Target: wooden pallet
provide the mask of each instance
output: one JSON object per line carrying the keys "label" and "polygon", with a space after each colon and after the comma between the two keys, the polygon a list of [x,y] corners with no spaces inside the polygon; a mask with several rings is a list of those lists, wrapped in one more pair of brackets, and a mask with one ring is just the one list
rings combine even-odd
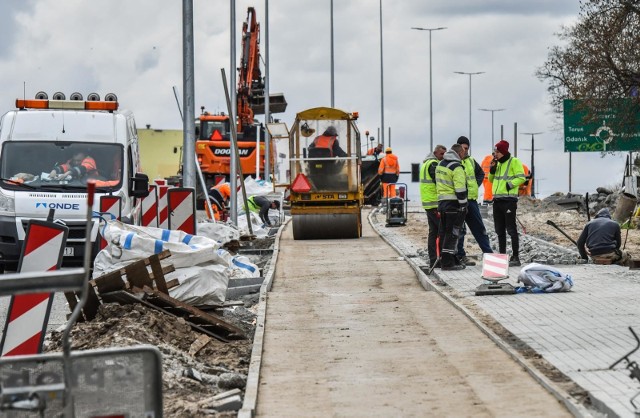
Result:
{"label": "wooden pallet", "polygon": [[[157,310],[182,318],[195,329],[221,341],[247,338],[243,330],[227,322],[218,315],[205,312],[195,307],[171,297],[169,293],[169,289],[179,284],[177,279],[166,282],[165,275],[176,270],[172,265],[162,267],[160,261],[171,256],[169,249],[160,253],[132,263],[118,270],[108,273],[90,281],[90,302],[83,310],[84,319],[89,320],[95,318],[100,302],[107,303],[116,302],[122,304],[140,303]],[[71,294],[67,296],[71,309],[77,304],[78,294]]]}

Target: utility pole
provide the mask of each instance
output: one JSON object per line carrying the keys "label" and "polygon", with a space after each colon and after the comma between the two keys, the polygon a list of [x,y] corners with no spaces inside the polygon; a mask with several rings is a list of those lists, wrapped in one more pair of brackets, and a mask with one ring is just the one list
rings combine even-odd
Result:
{"label": "utility pole", "polygon": [[472,82],[472,76],[474,75],[478,75],[486,73],[484,72],[466,72],[454,71],[454,73],[464,75],[468,75],[469,77],[469,134],[468,138],[470,142],[470,147],[471,149],[472,131],[472,88],[471,90]]}
{"label": "utility pole", "polygon": [[[493,150],[494,144],[495,146],[494,135],[494,113],[497,112],[506,110],[504,108],[496,109],[492,109],[480,108],[479,111],[484,111],[491,112],[491,133],[492,131],[491,138],[492,141],[491,146],[491,150]],[[502,129],[501,131],[501,136],[502,134]]]}
{"label": "utility pole", "polygon": [[543,149],[535,149],[535,136],[544,133],[542,132],[522,132],[522,134],[527,135],[531,135],[531,149],[522,149],[531,151],[531,158],[530,177],[531,177],[530,181],[532,181],[531,196],[533,198],[535,198],[535,177],[534,158],[535,152]]}
{"label": "utility pole", "polygon": [[429,96],[430,122],[430,146],[429,150],[432,151],[433,149],[433,112],[432,89],[432,59],[431,46],[432,44],[431,40],[433,31],[443,30],[447,28],[445,27],[429,28],[413,27],[410,29],[426,31],[429,31]]}

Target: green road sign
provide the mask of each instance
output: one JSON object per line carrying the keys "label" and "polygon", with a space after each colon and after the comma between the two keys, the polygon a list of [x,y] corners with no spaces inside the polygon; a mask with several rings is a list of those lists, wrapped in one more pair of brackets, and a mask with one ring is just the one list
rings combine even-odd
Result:
{"label": "green road sign", "polygon": [[617,123],[623,112],[632,106],[630,99],[619,99],[612,105],[602,107],[594,110],[596,117],[588,121],[584,118],[588,112],[586,108],[580,106],[580,100],[564,100],[564,136],[565,152],[635,151],[640,150],[640,115],[634,115],[633,121],[626,123],[621,127],[621,123]]}

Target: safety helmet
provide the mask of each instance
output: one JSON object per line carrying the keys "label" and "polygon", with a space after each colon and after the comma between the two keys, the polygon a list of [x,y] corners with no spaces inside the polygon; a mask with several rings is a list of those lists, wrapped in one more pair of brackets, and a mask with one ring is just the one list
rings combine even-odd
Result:
{"label": "safety helmet", "polygon": [[385,150],[385,153],[392,153],[392,149],[391,147],[387,147]]}

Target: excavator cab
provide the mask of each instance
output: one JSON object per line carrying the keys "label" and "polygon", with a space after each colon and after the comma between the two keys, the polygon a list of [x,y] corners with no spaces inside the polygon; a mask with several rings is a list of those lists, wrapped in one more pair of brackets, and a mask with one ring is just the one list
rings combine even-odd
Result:
{"label": "excavator cab", "polygon": [[290,171],[292,180],[290,200],[294,239],[353,238],[359,238],[361,234],[361,209],[363,202],[363,190],[360,175],[360,134],[356,126],[357,114],[348,113],[341,110],[323,107],[310,109],[297,114],[289,139]]}

